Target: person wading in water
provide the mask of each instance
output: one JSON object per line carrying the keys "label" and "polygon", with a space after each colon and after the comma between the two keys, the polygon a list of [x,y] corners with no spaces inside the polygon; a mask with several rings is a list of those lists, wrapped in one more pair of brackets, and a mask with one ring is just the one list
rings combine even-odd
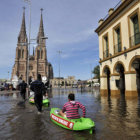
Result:
{"label": "person wading in water", "polygon": [[26,95],[26,91],[27,85],[24,80],[18,85],[20,92],[21,96],[25,102]]}

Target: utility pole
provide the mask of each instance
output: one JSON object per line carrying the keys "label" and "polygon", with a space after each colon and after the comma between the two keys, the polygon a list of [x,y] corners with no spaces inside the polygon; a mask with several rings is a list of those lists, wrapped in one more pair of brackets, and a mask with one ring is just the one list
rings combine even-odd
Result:
{"label": "utility pole", "polygon": [[91,90],[93,93],[93,89],[92,78],[92,64],[90,64],[90,68],[91,78]]}
{"label": "utility pole", "polygon": [[10,80],[9,77],[9,70],[8,73],[8,80]]}
{"label": "utility pole", "polygon": [[27,81],[26,79],[28,87],[28,91],[27,91],[29,95],[29,63],[30,49],[30,41],[31,27],[31,0],[23,0],[28,3],[29,7],[29,34],[28,47],[28,53],[27,66]]}
{"label": "utility pole", "polygon": [[57,51],[59,55],[59,81],[58,86],[59,84],[59,90],[60,88],[60,56],[62,52],[63,51],[58,50],[60,51]]}

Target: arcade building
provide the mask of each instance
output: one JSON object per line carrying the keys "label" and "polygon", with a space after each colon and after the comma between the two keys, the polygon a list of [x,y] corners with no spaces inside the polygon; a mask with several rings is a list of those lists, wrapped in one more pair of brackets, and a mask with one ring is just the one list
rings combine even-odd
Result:
{"label": "arcade building", "polygon": [[108,14],[104,19],[100,19],[98,28],[94,31],[98,34],[99,38],[99,55],[100,61],[99,59],[100,65],[100,92],[102,95],[107,94],[113,96],[111,95],[116,95],[123,94],[127,97],[137,97],[140,93],[140,0],[121,0],[114,8],[110,8],[108,12]]}

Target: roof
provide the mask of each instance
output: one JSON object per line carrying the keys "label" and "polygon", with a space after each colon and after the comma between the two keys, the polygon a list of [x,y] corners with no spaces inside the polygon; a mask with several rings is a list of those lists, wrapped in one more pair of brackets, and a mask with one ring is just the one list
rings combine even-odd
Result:
{"label": "roof", "polygon": [[97,33],[98,33],[107,25],[119,14],[123,11],[122,10],[126,8],[129,4],[133,2],[135,0],[126,0],[123,2],[120,1],[114,8],[114,12],[110,15],[104,16],[106,17],[102,20],[104,20],[102,24],[94,31]]}

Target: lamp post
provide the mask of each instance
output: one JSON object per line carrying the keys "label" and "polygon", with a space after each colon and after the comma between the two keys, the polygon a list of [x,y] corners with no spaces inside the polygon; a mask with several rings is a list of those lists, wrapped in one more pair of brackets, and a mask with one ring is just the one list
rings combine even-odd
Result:
{"label": "lamp post", "polygon": [[28,85],[27,92],[27,96],[29,96],[29,63],[30,49],[30,41],[31,27],[31,0],[23,0],[28,3],[29,7],[29,34],[28,47],[28,51],[27,64],[27,79],[26,77],[27,81],[26,79],[27,83],[27,87]]}
{"label": "lamp post", "polygon": [[90,67],[91,71],[90,69],[91,75],[91,91],[93,91],[93,87],[92,80],[92,64],[90,64]]}
{"label": "lamp post", "polygon": [[8,73],[8,80],[10,80],[9,77],[9,70]]}
{"label": "lamp post", "polygon": [[59,84],[59,90],[60,88],[60,54],[63,52],[59,50],[60,51],[57,51],[59,55],[59,81],[58,86]]}
{"label": "lamp post", "polygon": [[[29,87],[29,63],[30,49],[30,41],[31,27],[31,0],[24,0],[24,2],[27,2],[29,6],[29,34],[28,47],[28,53],[27,66],[27,79],[26,82],[27,80],[27,84]],[[28,87],[28,92],[29,92],[29,88]]]}

